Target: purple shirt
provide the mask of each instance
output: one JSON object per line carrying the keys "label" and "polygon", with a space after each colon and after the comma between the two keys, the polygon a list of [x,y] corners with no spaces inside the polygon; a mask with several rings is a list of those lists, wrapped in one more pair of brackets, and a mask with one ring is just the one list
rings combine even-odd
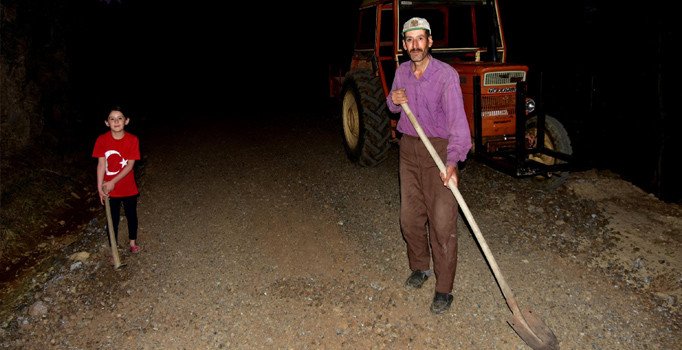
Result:
{"label": "purple shirt", "polygon": [[[397,69],[391,90],[405,88],[408,100],[408,104],[425,133],[429,137],[448,139],[447,156],[447,165],[455,165],[459,161],[464,161],[471,147],[471,140],[470,131],[463,105],[463,101],[458,74],[453,67],[431,56],[430,61],[421,78],[417,79],[412,72],[411,61],[403,62]],[[388,94],[387,99],[387,104],[390,111],[394,113],[402,113],[397,125],[397,130],[404,134],[418,137],[418,134],[400,105],[395,105]]]}

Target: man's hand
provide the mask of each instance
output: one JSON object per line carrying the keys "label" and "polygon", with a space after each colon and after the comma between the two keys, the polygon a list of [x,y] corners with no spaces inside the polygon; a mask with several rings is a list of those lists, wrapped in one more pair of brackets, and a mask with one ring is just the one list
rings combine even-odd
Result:
{"label": "man's hand", "polygon": [[402,88],[391,91],[391,98],[392,102],[396,105],[400,105],[403,103],[407,103],[407,96],[404,88]]}
{"label": "man's hand", "polygon": [[455,187],[458,187],[458,182],[459,176],[458,171],[456,166],[452,165],[448,165],[446,168],[446,173],[444,174],[441,172],[440,174],[443,181],[443,185],[448,188],[448,184],[452,178]]}

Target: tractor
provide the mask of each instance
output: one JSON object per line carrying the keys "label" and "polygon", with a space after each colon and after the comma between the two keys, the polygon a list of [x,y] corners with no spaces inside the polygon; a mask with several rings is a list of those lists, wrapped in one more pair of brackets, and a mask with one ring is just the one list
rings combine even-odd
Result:
{"label": "tractor", "polygon": [[450,64],[458,72],[473,145],[471,152],[474,158],[493,168],[517,177],[531,177],[545,179],[547,184],[558,185],[567,177],[572,163],[572,147],[567,131],[558,120],[544,113],[541,99],[527,96],[529,71],[526,65],[507,63],[507,49],[497,0],[408,1],[392,0],[365,0],[360,4],[354,50],[349,68],[330,74],[330,95],[340,101],[344,149],[349,159],[361,166],[375,166],[385,160],[392,145],[400,136],[396,129],[398,115],[391,114],[385,104],[397,66],[410,58],[402,49],[402,23],[413,17],[425,17],[431,25],[433,42],[432,56]]}

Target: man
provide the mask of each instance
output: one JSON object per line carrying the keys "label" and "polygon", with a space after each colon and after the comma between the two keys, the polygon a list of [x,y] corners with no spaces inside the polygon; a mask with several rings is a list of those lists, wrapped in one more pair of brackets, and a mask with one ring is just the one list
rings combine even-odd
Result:
{"label": "man", "polygon": [[[436,280],[435,293],[430,309],[434,313],[439,314],[449,309],[453,299],[452,293],[457,261],[457,239],[456,228],[458,209],[457,202],[447,184],[452,179],[457,186],[459,179],[458,162],[464,161],[471,147],[470,132],[463,106],[463,101],[458,74],[451,66],[431,56],[429,50],[433,43],[430,26],[426,19],[415,17],[404,23],[403,30],[403,49],[409,54],[410,60],[401,64],[396,71],[391,91],[387,97],[387,105],[393,113],[401,113],[397,128],[403,135],[400,141],[400,176],[401,198],[400,220],[401,230],[406,243],[409,266],[412,272],[405,284],[412,288],[420,288],[429,276],[431,259]],[[442,159],[447,159],[445,174],[441,173],[400,105],[407,102],[424,131]]]}

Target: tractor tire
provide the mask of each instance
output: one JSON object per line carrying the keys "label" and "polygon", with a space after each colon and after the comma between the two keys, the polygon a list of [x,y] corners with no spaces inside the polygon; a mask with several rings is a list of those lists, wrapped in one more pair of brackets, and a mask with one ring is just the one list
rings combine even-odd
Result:
{"label": "tractor tire", "polygon": [[[562,124],[556,119],[547,115],[545,118],[545,129],[544,148],[571,155],[572,153],[572,148],[569,136]],[[554,189],[562,185],[568,178],[570,174],[566,171],[560,172],[550,172],[534,177],[534,180],[546,189]],[[526,144],[527,148],[534,148],[537,142],[536,138],[537,132],[537,117],[531,117],[526,123]],[[535,154],[530,154],[528,158],[547,165],[551,165],[565,163],[565,161],[543,154],[539,153]]]}
{"label": "tractor tire", "polygon": [[373,76],[370,71],[361,70],[348,73],[345,78],[341,95],[342,99],[341,112],[343,139],[344,147],[348,157],[351,161],[361,166],[370,167],[376,166],[386,159],[390,146],[390,120],[385,97],[379,77]]}

